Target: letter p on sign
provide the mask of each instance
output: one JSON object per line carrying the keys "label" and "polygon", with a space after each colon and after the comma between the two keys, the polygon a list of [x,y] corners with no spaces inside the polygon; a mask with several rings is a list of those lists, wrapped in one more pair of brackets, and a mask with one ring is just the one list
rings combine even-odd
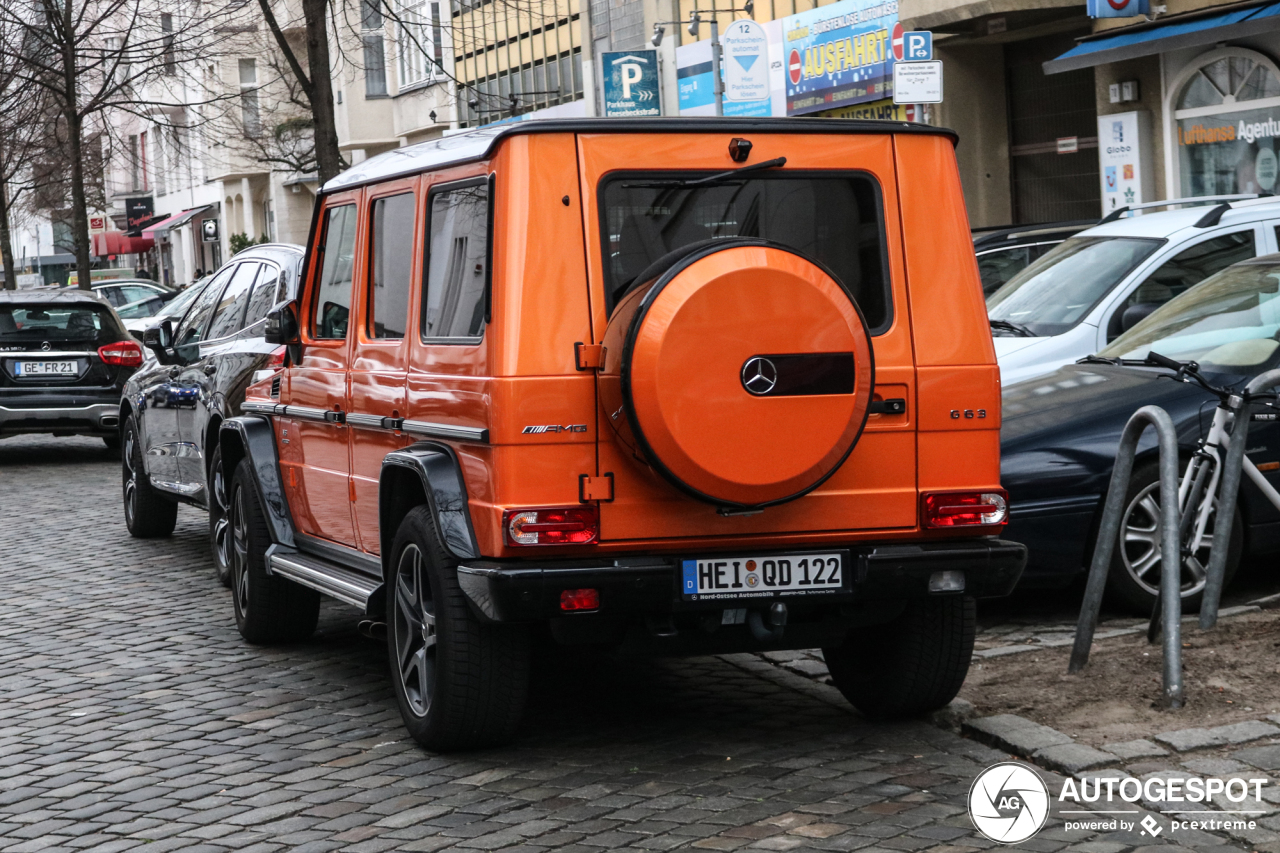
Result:
{"label": "letter p on sign", "polygon": [[928,61],[932,60],[932,33],[927,31],[906,32],[904,38],[903,60],[910,62]]}
{"label": "letter p on sign", "polygon": [[643,73],[642,67],[638,64],[632,63],[625,63],[620,66],[623,94],[623,100],[631,100],[631,87],[642,79]]}

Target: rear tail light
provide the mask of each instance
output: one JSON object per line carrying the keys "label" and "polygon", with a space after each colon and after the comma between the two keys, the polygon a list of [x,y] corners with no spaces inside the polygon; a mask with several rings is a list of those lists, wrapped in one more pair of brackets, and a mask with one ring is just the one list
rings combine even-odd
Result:
{"label": "rear tail light", "polygon": [[285,364],[285,357],[287,349],[285,346],[280,346],[271,354],[265,365],[265,369],[276,370],[280,370],[284,368]]}
{"label": "rear tail light", "polygon": [[98,356],[106,364],[114,366],[135,367],[142,365],[143,361],[143,353],[140,345],[134,341],[120,341],[102,346],[98,350]]}
{"label": "rear tail light", "polygon": [[596,506],[581,507],[514,509],[504,511],[503,528],[507,544],[515,546],[556,545],[573,545],[592,544],[599,539],[599,516]]}
{"label": "rear tail light", "polygon": [[1003,489],[985,492],[962,492],[928,493],[922,496],[923,527],[931,529],[960,527],[1003,525],[1007,523],[1008,513],[1007,494]]}
{"label": "rear tail light", "polygon": [[597,589],[575,589],[562,591],[560,598],[560,610],[568,612],[598,610],[600,606],[599,594]]}

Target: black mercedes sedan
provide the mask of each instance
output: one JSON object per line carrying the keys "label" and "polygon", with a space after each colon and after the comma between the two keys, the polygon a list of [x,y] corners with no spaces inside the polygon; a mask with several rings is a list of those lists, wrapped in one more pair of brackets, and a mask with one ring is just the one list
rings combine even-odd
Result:
{"label": "black mercedes sedan", "polygon": [[[1177,428],[1184,464],[1199,441],[1207,435],[1218,399],[1198,387],[1176,381],[1168,369],[1118,364],[1118,360],[1142,360],[1151,352],[1181,361],[1195,361],[1213,384],[1242,388],[1250,378],[1280,365],[1280,255],[1269,255],[1231,266],[1168,302],[1097,355],[1044,376],[1008,386],[1003,392],[1002,481],[1010,496],[1011,516],[1005,537],[1026,544],[1030,552],[1022,586],[1061,586],[1086,572],[1122,429],[1139,406],[1154,404],[1169,412]],[[1145,616],[1150,613],[1157,594],[1161,557],[1156,526],[1159,507],[1154,430],[1148,429],[1142,438],[1126,498],[1124,518],[1108,581],[1109,599]],[[1228,581],[1244,554],[1280,550],[1280,511],[1246,477],[1237,511],[1227,566]],[[1280,421],[1274,408],[1255,412],[1248,436],[1247,455],[1272,486],[1280,487]],[[1198,607],[1212,531],[1211,525],[1182,566],[1184,607]]]}
{"label": "black mercedes sedan", "polygon": [[217,438],[222,420],[239,415],[248,385],[268,379],[283,365],[285,348],[266,343],[263,334],[267,313],[276,305],[297,296],[303,253],[302,247],[290,244],[263,244],[238,253],[212,277],[193,286],[199,290],[181,316],[162,316],[142,333],[145,344],[154,356],[127,384],[119,413],[124,444],[122,467],[124,515],[130,534],[139,538],[168,536],[174,529],[179,502],[208,509],[216,574],[223,583],[230,583],[229,530]]}
{"label": "black mercedes sedan", "polygon": [[27,433],[44,433],[59,436],[84,435],[101,437],[109,448],[119,446],[119,406],[125,382],[143,362],[143,352],[111,307],[103,298],[80,289],[0,291],[0,438]]}

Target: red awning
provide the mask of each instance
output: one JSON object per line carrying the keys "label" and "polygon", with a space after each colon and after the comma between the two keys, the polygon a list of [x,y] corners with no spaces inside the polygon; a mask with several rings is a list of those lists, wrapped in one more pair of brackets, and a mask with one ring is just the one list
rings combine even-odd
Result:
{"label": "red awning", "polygon": [[138,237],[130,237],[123,232],[116,231],[93,234],[93,251],[95,255],[100,256],[142,253],[154,247],[154,239],[148,236]]}
{"label": "red awning", "polygon": [[180,213],[169,216],[142,229],[141,234],[143,238],[154,240],[158,236],[167,233],[169,224],[183,215]]}

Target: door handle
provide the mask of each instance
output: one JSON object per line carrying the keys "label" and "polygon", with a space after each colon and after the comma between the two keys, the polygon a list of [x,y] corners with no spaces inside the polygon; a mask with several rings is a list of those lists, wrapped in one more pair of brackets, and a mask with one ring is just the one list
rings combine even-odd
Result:
{"label": "door handle", "polygon": [[206,364],[203,368],[204,373],[209,376],[213,376],[217,371],[216,365],[212,364]]}

